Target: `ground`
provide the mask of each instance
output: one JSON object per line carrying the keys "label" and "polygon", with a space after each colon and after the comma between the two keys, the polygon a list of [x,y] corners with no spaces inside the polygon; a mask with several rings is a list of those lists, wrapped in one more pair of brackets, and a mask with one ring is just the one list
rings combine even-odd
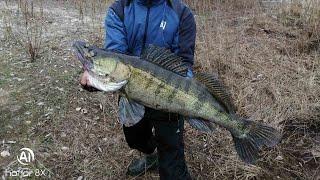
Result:
{"label": "ground", "polygon": [[[295,19],[295,14],[281,15],[267,11],[256,4],[225,4],[219,1],[211,1],[211,5],[188,1],[194,11],[198,30],[196,47],[195,70],[218,74],[231,92],[239,114],[257,121],[262,121],[280,130],[284,137],[277,147],[262,151],[262,157],[256,165],[245,165],[237,156],[229,133],[219,128],[214,134],[204,134],[196,131],[186,125],[185,136],[186,158],[190,172],[195,179],[320,179],[320,120],[320,77],[319,30],[319,23],[309,27]],[[56,179],[128,179],[125,173],[127,167],[134,157],[138,157],[139,153],[129,148],[126,143],[117,116],[117,93],[90,92],[83,90],[77,81],[83,69],[72,53],[72,42],[79,39],[88,41],[99,46],[103,45],[103,22],[106,6],[82,1],[84,4],[68,1],[54,1],[44,3],[41,19],[41,42],[38,55],[33,62],[27,52],[28,47],[24,24],[18,20],[24,16],[16,3],[0,1],[0,128],[0,158],[1,176],[6,179],[5,169],[17,169],[20,165],[16,158],[21,148],[28,147],[34,151],[36,158],[30,168],[46,170],[46,176]],[[157,172],[149,172],[137,179],[159,179]]]}

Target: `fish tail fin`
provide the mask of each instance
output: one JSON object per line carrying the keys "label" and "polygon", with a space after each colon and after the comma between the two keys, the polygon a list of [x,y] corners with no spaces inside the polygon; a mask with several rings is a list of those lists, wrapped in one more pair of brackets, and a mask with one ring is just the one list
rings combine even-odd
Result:
{"label": "fish tail fin", "polygon": [[262,124],[258,122],[251,121],[246,119],[241,119],[244,124],[245,128],[247,132],[243,135],[237,136],[232,134],[235,145],[235,148],[238,154],[242,160],[249,164],[254,164],[255,162],[259,157],[259,151],[262,147],[263,146],[272,147],[276,145],[281,139],[281,134],[275,129],[269,126]]}

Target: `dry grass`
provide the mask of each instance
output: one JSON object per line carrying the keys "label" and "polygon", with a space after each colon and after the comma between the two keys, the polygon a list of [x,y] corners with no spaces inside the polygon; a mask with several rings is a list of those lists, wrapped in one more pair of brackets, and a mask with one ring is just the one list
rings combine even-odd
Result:
{"label": "dry grass", "polygon": [[[196,70],[201,71],[209,71],[219,74],[221,78],[231,90],[238,109],[238,113],[256,120],[266,122],[282,130],[284,135],[282,143],[275,149],[268,152],[258,165],[250,168],[239,162],[234,164],[235,159],[225,158],[219,158],[220,162],[215,166],[207,164],[207,171],[219,177],[231,178],[235,177],[247,179],[252,177],[269,178],[283,177],[288,178],[317,178],[320,174],[316,174],[319,167],[319,153],[312,153],[313,150],[318,148],[315,140],[319,135],[319,120],[320,114],[319,109],[320,95],[319,72],[320,68],[319,47],[312,48],[300,45],[309,43],[313,38],[318,37],[319,29],[313,27],[318,26],[319,21],[312,21],[320,16],[316,14],[306,19],[300,19],[305,23],[302,27],[297,24],[286,24],[281,20],[286,16],[292,15],[283,12],[279,14],[279,18],[274,18],[269,14],[262,13],[262,8],[249,9],[244,7],[239,9],[220,7],[218,3],[214,8],[216,13],[202,15],[201,10],[197,16],[198,32],[196,59]],[[211,145],[212,152],[220,155],[232,148],[226,141],[223,146]],[[210,137],[208,142],[213,142],[217,139],[224,139],[224,133],[216,137]],[[312,27],[312,36],[305,37],[305,31]],[[231,171],[221,170],[221,167],[229,167]],[[202,158],[207,158],[205,153]],[[316,168],[310,171],[310,167]],[[198,146],[202,143],[196,142]]]}
{"label": "dry grass", "polygon": [[[239,114],[271,125],[283,132],[283,140],[277,148],[264,150],[261,159],[256,166],[246,165],[237,158],[229,133],[221,129],[210,135],[200,133],[192,129],[187,125],[185,134],[186,156],[190,172],[197,179],[319,179],[320,141],[320,68],[319,31],[320,5],[315,1],[307,1],[315,4],[300,5],[296,3],[283,5],[270,11],[257,1],[214,0],[194,1],[186,1],[195,12],[198,30],[196,48],[195,70],[216,73],[229,88],[232,93]],[[6,116],[3,122],[10,123],[9,118],[13,120],[26,118],[33,123],[28,127],[14,126],[18,131],[5,127],[4,140],[18,139],[19,145],[2,147],[14,152],[14,148],[29,145],[35,150],[39,161],[53,173],[53,177],[60,179],[85,177],[89,179],[126,179],[125,170],[132,158],[138,155],[126,145],[117,117],[116,97],[112,94],[84,92],[78,85],[78,78],[80,71],[79,63],[75,61],[69,49],[72,42],[76,39],[84,39],[101,46],[103,42],[103,21],[106,7],[110,1],[60,1],[43,4],[48,32],[43,37],[41,58],[30,69],[24,65],[17,66],[15,62],[20,60],[21,49],[15,47],[9,36],[5,42],[4,51],[10,61],[2,60],[0,64],[9,69],[20,70],[20,76],[30,76],[28,85],[21,83],[10,84],[10,73],[6,73],[0,68],[0,93],[11,97],[0,102],[6,104],[9,110],[0,105],[0,109]],[[15,111],[13,107],[30,101],[33,96],[32,103],[22,107],[34,114],[25,118],[23,110]],[[140,179],[159,179],[156,173],[148,173]],[[37,106],[38,101],[45,101],[46,107]],[[10,160],[5,160],[0,165],[7,165]],[[30,139],[24,140],[22,133]],[[1,81],[3,77],[9,77],[5,81]],[[81,106],[81,111],[75,110]]]}
{"label": "dry grass", "polygon": [[6,14],[4,17],[5,29],[4,29],[7,37],[17,42],[26,52],[29,56],[33,62],[38,57],[41,50],[43,34],[45,28],[43,8],[43,0],[32,1],[26,0],[20,0],[16,2],[18,4],[18,8],[14,11],[9,7],[9,3],[7,0],[4,10]]}

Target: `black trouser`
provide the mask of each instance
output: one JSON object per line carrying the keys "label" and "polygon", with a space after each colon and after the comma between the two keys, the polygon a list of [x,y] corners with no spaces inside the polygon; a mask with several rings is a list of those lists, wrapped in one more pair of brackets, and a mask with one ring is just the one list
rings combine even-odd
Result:
{"label": "black trouser", "polygon": [[[149,154],[153,153],[156,147],[158,152],[159,165],[159,169],[160,179],[170,180],[173,179],[191,179],[185,162],[184,153],[184,144],[183,140],[184,122],[183,118],[180,118],[178,114],[167,113],[148,108],[146,110],[144,117],[140,122],[133,126],[129,127],[123,126],[123,129],[127,143],[131,148],[136,149],[144,153]],[[155,130],[155,135],[153,135],[152,130],[153,126]]]}

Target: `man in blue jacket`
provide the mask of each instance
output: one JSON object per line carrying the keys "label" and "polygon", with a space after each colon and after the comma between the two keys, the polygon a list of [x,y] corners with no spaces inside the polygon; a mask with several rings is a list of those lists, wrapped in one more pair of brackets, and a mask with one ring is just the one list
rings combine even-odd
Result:
{"label": "man in blue jacket", "polygon": [[[136,56],[140,56],[143,49],[146,48],[151,44],[167,48],[184,59],[190,66],[188,76],[192,78],[192,69],[194,54],[196,31],[195,21],[191,10],[179,0],[117,0],[109,8],[105,21],[106,34],[105,45],[105,49]],[[128,168],[128,175],[138,175],[152,168],[159,167],[160,179],[191,179],[185,162],[184,153],[184,144],[183,140],[184,120],[176,114],[163,112],[148,108],[146,108],[145,116],[140,122],[130,127],[123,126],[123,129],[127,143],[130,147],[138,150],[146,154],[139,159],[132,161]],[[81,84],[86,86],[86,71],[81,80]],[[154,151],[157,147],[157,153]]]}

